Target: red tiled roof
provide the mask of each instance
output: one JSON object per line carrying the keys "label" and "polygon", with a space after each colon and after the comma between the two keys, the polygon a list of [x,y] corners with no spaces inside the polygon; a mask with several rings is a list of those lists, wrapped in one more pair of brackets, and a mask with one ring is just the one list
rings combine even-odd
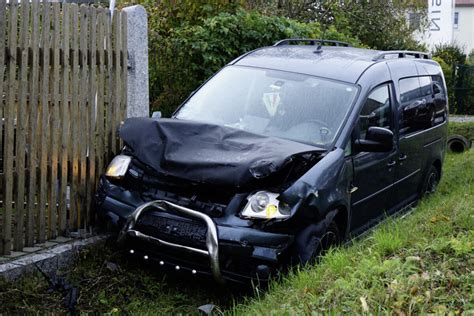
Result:
{"label": "red tiled roof", "polygon": [[455,2],[455,6],[474,6],[474,0],[456,0]]}

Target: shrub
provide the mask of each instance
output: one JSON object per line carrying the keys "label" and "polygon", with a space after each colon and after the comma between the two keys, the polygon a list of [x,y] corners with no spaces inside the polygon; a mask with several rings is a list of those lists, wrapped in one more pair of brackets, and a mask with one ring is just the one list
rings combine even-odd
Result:
{"label": "shrub", "polygon": [[474,66],[474,49],[472,49],[469,54],[466,60],[466,63],[470,65]]}
{"label": "shrub", "polygon": [[442,58],[438,57],[433,57],[433,61],[434,60],[439,63],[441,67],[444,74],[445,79],[447,88],[448,96],[449,101],[450,111],[453,112],[454,102],[454,88],[453,73],[453,69],[452,65],[448,65]]}
{"label": "shrub", "polygon": [[445,75],[448,91],[450,106],[450,112],[457,114],[474,114],[474,67],[466,64],[469,60],[464,52],[464,48],[455,42],[450,44],[442,44],[436,45],[433,51],[433,59],[439,62]]}
{"label": "shrub", "polygon": [[[159,35],[151,40],[150,47],[151,80],[150,84],[153,110],[160,110],[165,116],[170,115],[181,102],[207,78],[233,59],[244,53],[263,46],[271,45],[278,40],[291,37],[308,37],[317,38],[321,36],[320,24],[316,23],[303,23],[282,17],[263,15],[257,12],[238,9],[234,12],[223,12],[211,17],[203,19],[201,23],[196,24],[185,22],[175,28],[171,28],[166,36]],[[342,40],[358,45],[358,40],[338,32],[334,27],[330,27],[325,33],[325,38],[329,39]]]}
{"label": "shrub", "polygon": [[434,48],[432,54],[434,57],[438,57],[444,60],[448,65],[459,64],[465,64],[466,60],[466,55],[463,47],[456,43],[446,43],[442,44],[437,44]]}

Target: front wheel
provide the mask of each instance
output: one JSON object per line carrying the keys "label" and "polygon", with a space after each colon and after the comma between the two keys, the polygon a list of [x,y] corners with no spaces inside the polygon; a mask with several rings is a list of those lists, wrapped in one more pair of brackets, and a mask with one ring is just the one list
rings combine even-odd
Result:
{"label": "front wheel", "polygon": [[324,233],[312,233],[307,236],[302,240],[305,240],[303,244],[301,239],[297,246],[297,252],[298,258],[299,263],[303,265],[310,264],[317,262],[321,256],[325,254],[330,248],[336,246],[340,244],[342,240],[340,232],[338,227],[335,221],[332,221],[328,226]]}

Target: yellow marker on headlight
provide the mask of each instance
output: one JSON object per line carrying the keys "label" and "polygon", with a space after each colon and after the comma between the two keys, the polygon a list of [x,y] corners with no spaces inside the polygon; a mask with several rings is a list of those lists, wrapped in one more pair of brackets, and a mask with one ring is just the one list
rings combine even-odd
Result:
{"label": "yellow marker on headlight", "polygon": [[277,213],[278,209],[278,207],[277,206],[273,204],[269,204],[266,209],[266,217],[269,218],[273,218],[276,213]]}

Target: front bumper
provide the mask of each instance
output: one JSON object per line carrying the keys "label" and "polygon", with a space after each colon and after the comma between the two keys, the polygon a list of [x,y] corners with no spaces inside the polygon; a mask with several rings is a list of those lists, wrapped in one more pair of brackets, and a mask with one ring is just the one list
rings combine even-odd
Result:
{"label": "front bumper", "polygon": [[[120,233],[119,238],[119,242],[129,236],[133,237],[164,246],[197,254],[209,257],[210,267],[214,278],[219,282],[223,281],[220,270],[219,259],[219,245],[218,241],[217,228],[212,219],[208,216],[202,213],[162,200],[157,200],[148,202],[138,207],[129,218],[124,228]],[[199,220],[205,223],[207,227],[206,242],[205,242],[207,250],[204,250],[176,243],[166,241],[162,239],[151,236],[134,229],[137,222],[142,214],[152,208],[156,208],[162,211],[166,212],[170,210],[179,214]]]}
{"label": "front bumper", "polygon": [[[212,217],[192,209],[164,200],[142,201],[132,192],[107,182],[108,188],[100,200],[98,207],[99,215],[122,227],[119,238],[136,256],[139,252],[141,257],[156,262],[161,266],[169,266],[181,271],[189,271],[195,274],[212,276],[220,283],[225,279],[240,282],[247,282],[252,279],[258,278],[264,281],[273,270],[279,269],[286,259],[286,254],[293,241],[293,235],[268,232],[254,228],[249,221],[241,219],[232,214],[217,218]],[[186,225],[202,225],[205,230],[200,241],[196,236],[193,226]],[[144,228],[143,221],[148,217],[153,217],[147,228],[152,226],[152,230]],[[174,229],[185,230],[185,234],[172,234]],[[164,224],[153,219],[163,219],[171,221]],[[194,239],[190,243],[188,239]]]}

